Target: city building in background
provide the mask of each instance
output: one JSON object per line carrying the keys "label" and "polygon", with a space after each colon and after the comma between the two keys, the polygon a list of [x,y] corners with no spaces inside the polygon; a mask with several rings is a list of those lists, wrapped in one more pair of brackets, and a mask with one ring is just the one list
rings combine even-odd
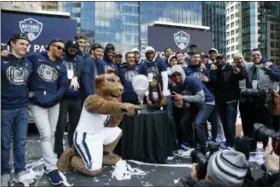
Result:
{"label": "city building in background", "polygon": [[[213,2],[214,6],[211,6],[212,1],[204,4],[201,2],[155,2],[151,1],[149,2],[61,2],[63,10],[71,13],[71,18],[77,20],[79,33],[84,34],[89,37],[91,41],[99,42],[103,45],[110,43],[116,44],[117,50],[124,51],[128,51],[135,47],[139,48],[142,52],[147,45],[147,30],[148,26],[152,26],[156,21],[180,24],[185,24],[201,26],[209,26],[213,34],[214,46],[220,51],[225,53],[225,2]],[[204,16],[211,17],[207,19],[203,19]]]}
{"label": "city building in background", "polygon": [[140,2],[140,39],[141,50],[143,51],[148,43],[147,38],[148,36],[147,32],[148,26],[152,26],[156,21],[162,22],[182,24],[186,24],[202,26],[202,2],[146,2],[142,1],[144,2]]}
{"label": "city building in background", "polygon": [[218,49],[219,53],[226,54],[226,11],[225,6],[226,8],[226,2],[221,2],[223,1],[218,2],[204,1],[206,2],[202,2],[202,25],[209,26],[212,33],[213,43],[215,48]]}
{"label": "city building in background", "polygon": [[5,9],[18,10],[30,10],[28,11],[37,10],[41,10],[41,7],[40,2],[31,2],[27,1],[23,2],[17,1],[9,1],[7,2],[1,2],[1,8]]}
{"label": "city building in background", "polygon": [[248,61],[250,58],[250,50],[254,48],[259,48],[264,56],[270,58],[272,62],[276,63],[280,63],[280,56],[279,52],[280,44],[280,2],[227,2],[226,9],[226,32],[227,54],[228,59],[232,60],[232,54],[239,52],[243,54]]}
{"label": "city building in background", "polygon": [[241,52],[242,48],[242,35],[241,9],[241,2],[227,2],[226,9],[226,43],[227,59],[229,59],[229,61],[232,61],[232,56],[234,53]]}

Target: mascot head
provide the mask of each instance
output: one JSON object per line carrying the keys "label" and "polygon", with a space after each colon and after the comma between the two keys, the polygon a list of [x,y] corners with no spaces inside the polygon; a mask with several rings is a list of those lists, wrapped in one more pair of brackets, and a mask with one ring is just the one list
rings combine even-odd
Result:
{"label": "mascot head", "polygon": [[107,100],[113,100],[120,101],[123,90],[124,89],[120,81],[119,77],[114,74],[103,74],[96,77],[95,82],[95,92],[103,98]]}

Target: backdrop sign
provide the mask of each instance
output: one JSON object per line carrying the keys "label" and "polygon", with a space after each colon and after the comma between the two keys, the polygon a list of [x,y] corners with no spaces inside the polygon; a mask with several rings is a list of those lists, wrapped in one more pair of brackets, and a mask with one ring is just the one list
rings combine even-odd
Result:
{"label": "backdrop sign", "polygon": [[30,14],[19,12],[2,11],[1,14],[1,48],[5,48],[9,49],[7,43],[9,39],[13,33],[25,33],[28,37],[30,42],[29,51],[34,52],[38,52],[45,51],[47,46],[50,41],[56,38],[60,38],[66,41],[67,40],[74,39],[74,37],[77,33],[77,22],[66,17],[49,15],[35,14]]}
{"label": "backdrop sign", "polygon": [[198,50],[201,52],[208,52],[210,48],[214,47],[213,46],[212,37],[212,33],[208,31],[201,31],[183,28],[173,28],[154,26],[148,26],[148,45],[154,47],[157,52],[163,52],[166,47],[171,47],[175,53],[181,51],[186,53],[188,51],[188,47],[192,44],[196,44],[198,46]]}

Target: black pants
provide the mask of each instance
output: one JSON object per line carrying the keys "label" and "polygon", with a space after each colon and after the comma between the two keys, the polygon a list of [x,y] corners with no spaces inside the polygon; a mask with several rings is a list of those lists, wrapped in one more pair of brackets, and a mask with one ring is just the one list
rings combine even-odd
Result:
{"label": "black pants", "polygon": [[[248,102],[240,102],[239,105],[240,112],[242,124],[243,131],[245,136],[252,138],[251,147],[251,151],[255,149],[256,149],[256,143],[257,141],[255,136],[254,138],[254,123],[260,123],[272,129],[272,125],[273,121],[272,115],[269,109],[265,105],[261,104],[254,103]],[[263,142],[265,147],[266,142],[267,141]]]}
{"label": "black pants", "polygon": [[[59,117],[55,135],[55,143],[54,148],[55,146],[55,152],[58,156],[58,159],[64,151],[63,146],[63,138],[66,127],[68,123],[68,142],[69,146],[73,146],[73,137],[77,124],[78,124],[81,112],[81,101],[78,97],[77,99],[73,98],[75,99],[64,99],[60,102],[60,106]],[[67,124],[67,113],[69,117],[69,121]]]}

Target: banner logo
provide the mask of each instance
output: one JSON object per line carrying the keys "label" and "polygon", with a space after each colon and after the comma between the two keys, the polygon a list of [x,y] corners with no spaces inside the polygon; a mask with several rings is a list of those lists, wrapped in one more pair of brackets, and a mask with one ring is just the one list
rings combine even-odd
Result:
{"label": "banner logo", "polygon": [[182,50],[183,50],[188,46],[190,39],[190,35],[183,31],[180,31],[174,34],[174,40],[177,46]]}
{"label": "banner logo", "polygon": [[40,35],[43,28],[43,23],[42,23],[35,19],[31,18],[27,18],[19,22],[19,25],[21,32],[25,33],[28,37],[29,41],[32,41],[36,39]]}

